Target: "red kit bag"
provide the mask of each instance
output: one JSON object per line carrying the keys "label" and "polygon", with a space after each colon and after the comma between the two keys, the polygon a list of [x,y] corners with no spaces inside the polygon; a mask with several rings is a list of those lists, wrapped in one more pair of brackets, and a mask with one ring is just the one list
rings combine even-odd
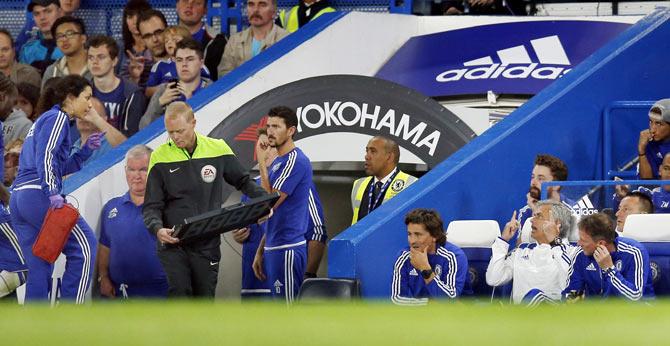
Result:
{"label": "red kit bag", "polygon": [[54,263],[62,251],[73,227],[75,226],[79,216],[78,210],[69,204],[64,204],[63,208],[57,209],[49,208],[37,238],[32,248],[33,254],[38,257],[50,263]]}

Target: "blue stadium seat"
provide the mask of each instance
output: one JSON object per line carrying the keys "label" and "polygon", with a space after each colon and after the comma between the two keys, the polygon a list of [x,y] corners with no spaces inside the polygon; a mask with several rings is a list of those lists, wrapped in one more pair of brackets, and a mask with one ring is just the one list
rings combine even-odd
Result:
{"label": "blue stadium seat", "polygon": [[475,297],[492,296],[493,288],[487,285],[485,277],[487,267],[492,254],[491,247],[495,239],[500,236],[500,228],[496,220],[459,220],[450,222],[447,229],[447,241],[459,246],[465,253],[468,259],[469,269],[469,282]]}
{"label": "blue stadium seat", "polygon": [[646,248],[649,253],[651,264],[654,290],[657,296],[665,296],[670,295],[670,214],[637,214],[627,216],[622,236],[632,238],[642,243]]}
{"label": "blue stadium seat", "polygon": [[304,281],[298,294],[298,300],[324,300],[331,299],[352,300],[360,297],[360,285],[358,280],[346,279],[318,278],[312,278]]}

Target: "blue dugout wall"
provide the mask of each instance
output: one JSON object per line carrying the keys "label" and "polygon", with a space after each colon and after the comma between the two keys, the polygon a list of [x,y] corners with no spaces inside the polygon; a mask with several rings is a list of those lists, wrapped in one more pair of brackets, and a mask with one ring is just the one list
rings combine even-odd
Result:
{"label": "blue dugout wall", "polygon": [[[360,278],[364,297],[385,298],[390,295],[390,283],[394,261],[399,250],[407,244],[403,218],[404,214],[411,209],[421,207],[436,208],[447,222],[458,219],[496,219],[503,225],[511,217],[513,210],[524,204],[534,157],[538,153],[550,153],[563,159],[569,167],[571,180],[589,180],[603,176],[602,135],[602,113],[607,106],[618,100],[653,100],[670,96],[668,85],[670,69],[667,59],[670,54],[670,10],[664,9],[652,13],[598,51],[569,73],[544,90],[508,117],[454,154],[396,197],[331,241],[329,253],[329,277]],[[620,138],[629,142],[632,138]]]}

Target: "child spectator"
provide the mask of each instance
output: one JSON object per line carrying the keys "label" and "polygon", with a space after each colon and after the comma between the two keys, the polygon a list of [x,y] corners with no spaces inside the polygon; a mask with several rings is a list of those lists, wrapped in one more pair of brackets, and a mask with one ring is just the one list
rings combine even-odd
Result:
{"label": "child spectator", "polygon": [[[174,60],[176,45],[185,38],[191,38],[191,35],[187,28],[183,26],[178,25],[168,27],[164,34],[164,41],[167,58],[156,62],[153,66],[146,84],[148,93],[152,95],[160,84],[167,83],[176,79],[178,79],[176,64]],[[210,75],[207,67],[203,65],[200,73],[201,77],[210,79]]]}

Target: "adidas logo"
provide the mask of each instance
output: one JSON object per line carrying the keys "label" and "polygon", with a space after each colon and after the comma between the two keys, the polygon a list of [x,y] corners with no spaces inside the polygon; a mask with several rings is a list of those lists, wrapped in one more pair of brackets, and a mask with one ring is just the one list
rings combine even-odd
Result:
{"label": "adidas logo", "polygon": [[[463,79],[471,80],[504,78],[513,79],[525,79],[529,78],[542,79],[556,79],[569,72],[571,63],[567,56],[558,36],[554,35],[529,41],[537,58],[534,63],[525,44],[497,51],[497,57],[500,63],[495,63],[492,57],[488,56],[464,62],[465,67],[479,67],[448,70],[438,75],[435,81],[442,82],[451,82]],[[543,66],[545,65],[560,65],[558,66]]]}
{"label": "adidas logo", "polygon": [[597,271],[597,269],[595,267],[593,263],[590,263],[586,268],[587,271]]}
{"label": "adidas logo", "polygon": [[577,216],[584,215],[592,215],[598,213],[597,207],[596,209],[587,195],[583,196],[576,204],[572,206],[572,211],[573,215]]}
{"label": "adidas logo", "polygon": [[418,271],[417,273],[416,268],[414,268],[410,271],[409,275],[412,276],[418,276]]}

